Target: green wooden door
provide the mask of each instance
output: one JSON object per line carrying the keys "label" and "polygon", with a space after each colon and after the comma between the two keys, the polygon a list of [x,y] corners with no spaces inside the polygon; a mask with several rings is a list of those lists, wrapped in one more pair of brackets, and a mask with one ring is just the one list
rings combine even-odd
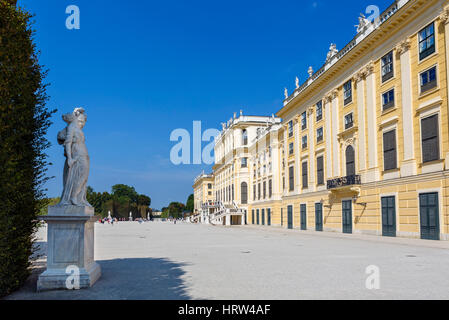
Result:
{"label": "green wooden door", "polygon": [[322,207],[322,203],[316,203],[315,206],[315,230],[318,231],[323,231],[323,220]]}
{"label": "green wooden door", "polygon": [[257,225],[261,224],[260,223],[259,209],[256,210],[257,218],[256,216],[257,220]]}
{"label": "green wooden door", "polygon": [[301,204],[300,207],[300,212],[301,226],[301,230],[307,230],[307,211],[306,204]]}
{"label": "green wooden door", "polygon": [[255,222],[255,213],[253,208],[252,213],[252,223],[254,226]]}
{"label": "green wooden door", "polygon": [[395,199],[394,195],[389,197],[381,197],[382,215],[382,235],[389,237],[396,237],[396,212]]}
{"label": "green wooden door", "polygon": [[265,209],[260,210],[262,211],[261,222],[262,225],[265,225]]}
{"label": "green wooden door", "polygon": [[271,209],[269,209],[271,208],[267,209],[267,225],[270,226],[271,226]]}
{"label": "green wooden door", "polygon": [[346,200],[342,201],[342,219],[343,229],[343,233],[348,233],[348,234],[352,233],[352,201],[350,200]]}
{"label": "green wooden door", "polygon": [[421,239],[432,240],[440,240],[439,219],[439,207],[438,193],[427,193],[425,194],[420,194],[420,213],[421,235]]}
{"label": "green wooden door", "polygon": [[293,206],[289,206],[287,207],[288,215],[288,229],[293,229]]}

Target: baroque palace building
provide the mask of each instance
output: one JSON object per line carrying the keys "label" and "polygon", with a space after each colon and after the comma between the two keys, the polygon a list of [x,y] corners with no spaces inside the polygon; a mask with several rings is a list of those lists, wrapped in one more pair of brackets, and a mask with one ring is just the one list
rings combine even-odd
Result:
{"label": "baroque palace building", "polygon": [[[216,140],[215,153],[216,161],[213,174],[214,198],[206,208],[209,222],[228,224],[248,224],[285,227],[291,229],[371,234],[376,235],[449,240],[449,114],[447,78],[449,74],[449,0],[397,0],[372,23],[361,17],[356,37],[339,51],[332,44],[324,65],[316,72],[309,70],[309,79],[301,85],[297,81],[295,90],[285,98],[283,107],[272,117],[235,117],[224,124],[222,133]],[[204,196],[198,203],[207,202]]]}

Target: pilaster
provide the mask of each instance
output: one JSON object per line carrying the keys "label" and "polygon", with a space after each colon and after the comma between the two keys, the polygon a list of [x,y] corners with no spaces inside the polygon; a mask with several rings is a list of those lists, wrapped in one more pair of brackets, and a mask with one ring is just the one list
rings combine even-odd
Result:
{"label": "pilaster", "polygon": [[413,102],[410,52],[410,40],[406,39],[399,44],[396,49],[396,52],[400,60],[401,68],[402,107],[403,141],[403,160],[400,166],[401,170],[401,176],[411,176],[417,174],[417,169],[416,160],[414,154],[414,145]]}
{"label": "pilaster", "polygon": [[368,147],[368,168],[366,176],[366,182],[371,182],[379,180],[380,176],[378,165],[378,152],[377,139],[376,106],[376,93],[375,86],[376,88],[374,69],[374,65],[372,62],[365,68],[366,78],[366,84],[367,100],[366,104],[367,112],[367,123],[368,139],[367,143]]}

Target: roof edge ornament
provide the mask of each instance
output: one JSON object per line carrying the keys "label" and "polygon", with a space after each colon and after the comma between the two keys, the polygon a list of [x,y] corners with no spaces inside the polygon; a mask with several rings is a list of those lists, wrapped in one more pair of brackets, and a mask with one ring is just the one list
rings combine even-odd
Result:
{"label": "roof edge ornament", "polygon": [[363,13],[361,13],[359,18],[359,24],[354,26],[357,28],[357,33],[360,33],[366,30],[367,28],[371,23],[366,17]]}
{"label": "roof edge ornament", "polygon": [[328,63],[333,57],[337,55],[338,51],[336,45],[337,44],[331,43],[328,54],[327,53],[326,63]]}

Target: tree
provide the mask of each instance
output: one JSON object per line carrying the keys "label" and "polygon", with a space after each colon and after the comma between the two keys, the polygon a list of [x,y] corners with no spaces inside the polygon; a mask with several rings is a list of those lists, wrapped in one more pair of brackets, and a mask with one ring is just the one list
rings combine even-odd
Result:
{"label": "tree", "polygon": [[117,184],[112,187],[112,194],[113,196],[122,197],[128,197],[133,203],[137,203],[138,198],[138,194],[135,189],[136,188],[127,185],[121,184]]}
{"label": "tree", "polygon": [[148,213],[150,213],[151,209],[150,208],[151,202],[151,198],[145,195],[139,195],[138,197],[137,204],[138,212],[139,212],[141,217],[144,218],[146,218]]}
{"label": "tree", "polygon": [[105,210],[105,203],[111,199],[111,195],[109,193],[105,192],[101,193],[99,192],[95,192],[93,188],[89,186],[87,188],[87,199],[90,204],[94,207],[95,211],[96,214],[100,214],[103,217],[107,217],[108,213],[108,211],[112,211],[110,210]]}
{"label": "tree", "polygon": [[57,198],[46,198],[42,200],[43,205],[41,208],[39,215],[41,215],[43,216],[48,214],[48,206],[52,206],[56,205],[60,202],[61,198],[59,197],[55,197]]}
{"label": "tree", "polygon": [[112,187],[112,194],[105,192],[101,193],[99,192],[95,192],[93,188],[89,186],[87,189],[87,200],[95,209],[96,214],[99,214],[103,217],[107,217],[110,210],[112,217],[128,218],[131,211],[134,218],[141,217],[146,218],[148,213],[150,213],[151,198],[146,195],[140,195],[136,192],[134,187],[129,186],[122,184],[117,184]]}
{"label": "tree", "polygon": [[169,204],[168,209],[167,207],[164,213],[168,214],[168,217],[178,218],[181,217],[185,209],[185,205],[181,203],[177,202],[173,202]]}
{"label": "tree", "polygon": [[45,151],[50,145],[45,136],[51,123],[50,119],[53,112],[48,110],[46,106],[48,98],[44,81],[46,73],[38,61],[38,52],[33,41],[34,31],[31,26],[32,15],[15,6],[16,1],[0,0],[0,165],[0,198],[2,202],[0,209],[0,296],[6,295],[19,288],[30,275],[30,257],[33,251],[33,236],[39,223],[37,218],[42,208],[49,203],[44,197],[43,185],[47,180],[46,174],[47,158]]}
{"label": "tree", "polygon": [[185,208],[187,212],[192,213],[194,210],[194,195],[192,194],[188,197],[187,202]]}

